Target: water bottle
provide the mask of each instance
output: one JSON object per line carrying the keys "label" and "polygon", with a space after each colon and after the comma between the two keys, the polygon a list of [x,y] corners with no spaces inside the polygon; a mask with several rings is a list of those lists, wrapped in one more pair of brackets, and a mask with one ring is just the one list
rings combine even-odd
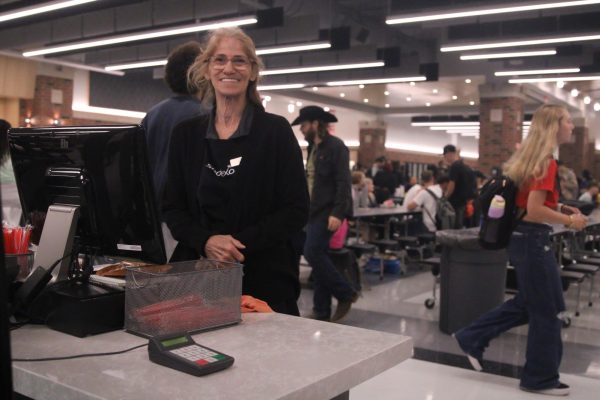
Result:
{"label": "water bottle", "polygon": [[504,198],[499,195],[495,195],[492,200],[489,207],[488,212],[488,218],[486,222],[486,226],[484,228],[484,241],[491,243],[496,243],[498,240],[498,236],[500,227],[501,219],[504,215],[506,202]]}

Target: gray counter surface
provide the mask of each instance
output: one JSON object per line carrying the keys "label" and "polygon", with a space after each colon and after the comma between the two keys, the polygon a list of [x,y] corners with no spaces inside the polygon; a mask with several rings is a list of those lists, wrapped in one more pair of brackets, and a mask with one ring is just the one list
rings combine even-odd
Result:
{"label": "gray counter surface", "polygon": [[[228,369],[202,377],[196,377],[149,362],[146,347],[118,355],[43,362],[13,362],[14,391],[33,398],[68,400],[75,399],[175,399],[179,400],[190,399],[331,399],[412,356],[412,339],[408,337],[273,313],[269,314],[243,314],[243,321],[239,325],[193,335],[194,341],[235,357],[235,364]],[[143,344],[148,340],[120,331],[112,332],[82,339],[51,330],[41,325],[27,325],[11,333],[13,358],[34,358],[64,356],[83,353],[112,352]]]}

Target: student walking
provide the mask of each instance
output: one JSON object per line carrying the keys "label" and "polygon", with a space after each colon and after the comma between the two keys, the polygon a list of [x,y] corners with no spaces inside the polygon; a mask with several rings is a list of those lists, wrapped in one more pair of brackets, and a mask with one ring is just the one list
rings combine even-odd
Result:
{"label": "student walking", "polygon": [[549,223],[562,224],[571,229],[580,230],[586,226],[586,218],[575,208],[558,203],[557,174],[557,164],[552,155],[558,146],[569,141],[574,127],[567,109],[553,105],[544,105],[535,112],[529,135],[504,166],[504,173],[516,182],[519,188],[516,201],[517,206],[527,212],[518,225],[509,244],[509,257],[516,270],[519,290],[516,296],[478,319],[469,326],[458,331],[453,335],[475,370],[482,370],[481,362],[484,351],[492,339],[513,327],[529,323],[526,357],[519,388],[525,391],[548,395],[568,395],[569,386],[559,381],[559,370],[562,354],[561,325],[560,315],[565,309],[562,287],[556,258],[552,251],[550,236],[552,229]]}

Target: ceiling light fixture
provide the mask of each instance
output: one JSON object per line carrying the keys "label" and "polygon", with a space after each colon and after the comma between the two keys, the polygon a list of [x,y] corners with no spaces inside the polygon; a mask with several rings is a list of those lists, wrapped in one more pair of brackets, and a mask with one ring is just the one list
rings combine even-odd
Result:
{"label": "ceiling light fixture", "polygon": [[555,82],[563,82],[584,81],[591,81],[600,80],[600,75],[594,75],[592,76],[572,76],[537,78],[527,78],[509,79],[508,83],[532,83]]}
{"label": "ceiling light fixture", "polygon": [[596,102],[593,107],[595,111],[600,111],[600,103]]}
{"label": "ceiling light fixture", "polygon": [[493,42],[472,44],[441,47],[440,52],[448,52],[463,51],[496,48],[523,46],[557,43],[565,43],[585,41],[600,40],[600,34],[592,34],[588,35],[566,36],[526,40],[521,40],[505,42]]}
{"label": "ceiling light fixture", "polygon": [[430,107],[431,105],[431,103],[430,102],[426,102],[425,105],[426,107]]}
{"label": "ceiling light fixture", "polygon": [[385,66],[385,63],[381,61],[376,62],[360,63],[346,64],[330,65],[307,67],[289,68],[283,69],[265,70],[258,73],[262,76],[274,75],[289,74],[312,72],[326,71],[341,70],[353,69],[372,68],[381,67]]}
{"label": "ceiling light fixture", "polygon": [[316,42],[312,43],[309,43],[293,45],[288,45],[257,49],[256,52],[257,55],[264,55],[305,51],[322,49],[331,48],[330,42]]}
{"label": "ceiling light fixture", "polygon": [[256,17],[246,17],[244,18],[230,19],[191,25],[181,27],[144,32],[128,35],[124,35],[74,43],[24,52],[23,56],[28,57],[42,55],[59,53],[83,49],[137,41],[185,34],[216,29],[224,27],[232,27],[258,23]]}
{"label": "ceiling light fixture", "polygon": [[579,93],[578,89],[575,88],[570,91],[570,95],[573,97],[577,97],[579,94]]}
{"label": "ceiling light fixture", "polygon": [[127,110],[98,107],[75,103],[72,103],[72,110],[74,111],[90,113],[105,115],[118,116],[128,117],[142,119],[145,117],[146,113],[144,112],[140,112]]}
{"label": "ceiling light fixture", "polygon": [[441,13],[416,13],[403,16],[391,17],[386,20],[386,24],[390,25],[397,24],[404,24],[420,22],[444,20],[489,15],[523,12],[548,9],[583,6],[599,4],[600,0],[582,0],[578,1],[571,1],[551,2],[523,5],[522,4],[500,7],[490,7],[458,11],[453,11]]}
{"label": "ceiling light fixture", "polygon": [[390,104],[387,104],[386,102],[385,107],[386,108],[390,108]]}
{"label": "ceiling light fixture", "polygon": [[0,14],[0,22],[3,22],[15,19],[17,19],[39,14],[70,7],[92,2],[96,1],[98,0],[72,0],[68,1],[56,1],[34,6],[19,9]]}
{"label": "ceiling light fixture", "polygon": [[470,84],[472,82],[471,79],[467,78],[466,80],[465,78],[465,83]]}
{"label": "ceiling light fixture", "polygon": [[163,66],[167,64],[167,59],[162,60],[157,60],[141,62],[125,64],[113,65],[106,66],[104,69],[107,71],[113,71],[133,69],[142,68],[152,67]]}
{"label": "ceiling light fixture", "polygon": [[[311,50],[331,47],[330,43],[326,42],[327,43],[315,44],[308,44],[292,46],[283,46],[270,48],[258,49],[256,51],[257,55],[273,54],[280,53],[286,53]],[[104,68],[108,71],[142,68],[160,66],[166,65],[168,59],[163,59],[159,60],[151,60],[142,62],[114,65],[109,65]]]}
{"label": "ceiling light fixture", "polygon": [[412,121],[411,126],[428,126],[426,127],[433,126],[478,126],[480,125],[478,121],[441,121],[439,122],[413,122]]}
{"label": "ceiling light fixture", "polygon": [[537,56],[556,55],[558,51],[554,50],[537,50],[535,51],[526,51],[516,52],[496,53],[472,54],[461,55],[459,60],[483,60],[488,59],[511,58],[528,57]]}
{"label": "ceiling light fixture", "polygon": [[583,100],[584,104],[588,105],[589,104],[591,103],[591,97],[589,96],[585,96]]}
{"label": "ceiling light fixture", "polygon": [[461,130],[467,131],[465,130],[475,131],[479,131],[479,126],[429,126],[429,129],[433,131],[440,131],[453,130],[457,129],[463,131]]}
{"label": "ceiling light fixture", "polygon": [[372,79],[368,79],[345,81],[339,81],[327,82],[327,86],[342,86],[363,84],[364,85],[372,84],[389,83],[400,83],[414,81],[423,81],[427,80],[425,76],[417,76],[415,77],[408,77],[388,78]]}
{"label": "ceiling light fixture", "polygon": [[340,97],[344,98],[346,96],[345,93],[341,92],[343,93],[340,93]]}
{"label": "ceiling light fixture", "polygon": [[581,68],[575,67],[573,68],[547,69],[533,70],[526,70],[504,71],[499,71],[494,73],[495,76],[504,76],[523,75],[527,75],[550,74],[573,73],[579,73]]}
{"label": "ceiling light fixture", "polygon": [[282,84],[280,85],[269,85],[259,86],[256,88],[260,91],[280,90],[291,89],[298,89],[303,88],[306,86],[303,84]]}
{"label": "ceiling light fixture", "polygon": [[456,100],[459,98],[455,95],[453,95],[452,98],[452,100]]}

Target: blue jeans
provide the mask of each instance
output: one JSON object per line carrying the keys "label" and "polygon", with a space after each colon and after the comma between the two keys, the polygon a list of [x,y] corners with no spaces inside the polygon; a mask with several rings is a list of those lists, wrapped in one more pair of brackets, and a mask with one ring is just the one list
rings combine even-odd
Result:
{"label": "blue jeans", "polygon": [[456,336],[461,346],[462,350],[477,358],[481,359],[485,349],[493,338],[514,327],[529,323],[525,364],[520,383],[522,387],[534,390],[553,388],[557,386],[559,381],[558,371],[562,356],[561,321],[557,315],[565,309],[561,280],[557,263],[550,240],[551,226],[521,221],[514,233],[509,246],[510,259],[516,270],[519,291],[515,297],[485,314],[467,327],[456,332]]}
{"label": "blue jeans", "polygon": [[348,281],[337,270],[328,255],[329,243],[331,237],[334,233],[327,229],[327,220],[323,221],[309,221],[306,227],[306,239],[304,247],[304,256],[311,266],[313,270],[314,286],[313,309],[316,317],[329,319],[331,314],[331,296],[335,296],[338,301],[350,301],[353,297],[355,292]]}

